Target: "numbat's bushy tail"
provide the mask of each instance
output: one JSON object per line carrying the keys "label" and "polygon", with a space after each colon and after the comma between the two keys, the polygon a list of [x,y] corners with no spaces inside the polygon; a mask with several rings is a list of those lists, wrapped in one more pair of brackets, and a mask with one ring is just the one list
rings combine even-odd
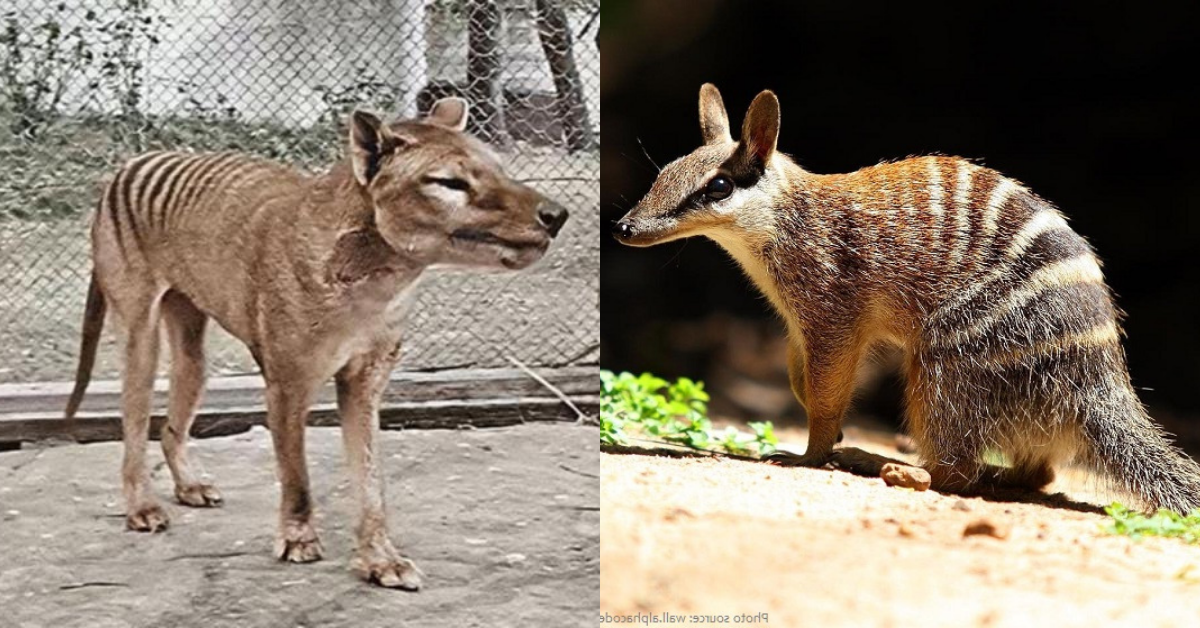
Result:
{"label": "numbat's bushy tail", "polygon": [[[1041,488],[1052,481],[1054,464],[1074,458],[1092,463],[1146,505],[1184,512],[1200,505],[1200,466],[1176,448],[1147,416],[1130,383],[1120,337],[1119,317],[1093,250],[1054,207],[1011,178],[957,157],[929,156],[882,164],[848,174],[820,175],[807,172],[775,149],[780,120],[778,99],[770,92],[760,93],[747,112],[739,141],[734,142],[721,97],[712,85],[701,88],[700,115],[704,145],[664,168],[648,194],[614,228],[615,237],[629,245],[646,246],[694,235],[708,235],[737,260],[786,321],[790,337],[789,368],[793,390],[810,415],[810,441],[804,456],[781,455],[784,464],[817,465],[828,462],[852,395],[857,366],[875,343],[892,343],[906,354],[906,421],[937,487],[948,490],[973,490],[983,485]],[[1004,452],[1010,464],[999,468],[981,462],[985,450]]]}

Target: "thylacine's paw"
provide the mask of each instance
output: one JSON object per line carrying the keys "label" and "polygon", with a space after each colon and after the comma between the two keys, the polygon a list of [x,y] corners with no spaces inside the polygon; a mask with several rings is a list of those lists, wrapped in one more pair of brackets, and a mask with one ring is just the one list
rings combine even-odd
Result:
{"label": "thylacine's paw", "polygon": [[383,587],[414,591],[419,590],[421,583],[421,572],[412,561],[402,557],[392,548],[382,549],[372,547],[367,549],[360,549],[352,560],[350,567],[361,579]]}
{"label": "thylacine's paw", "polygon": [[802,455],[786,451],[777,451],[762,457],[763,461],[781,466],[818,468],[823,466],[830,462],[833,456],[833,452],[827,452],[817,453],[807,452]]}
{"label": "thylacine's paw", "polygon": [[176,486],[175,491],[176,498],[181,504],[194,507],[218,507],[222,505],[223,499],[219,491],[212,484],[196,483],[191,485],[181,486]]}
{"label": "thylacine's paw", "polygon": [[275,555],[278,559],[289,562],[303,563],[316,561],[322,559],[323,549],[315,531],[309,522],[288,521],[282,526],[275,544]]}
{"label": "thylacine's paw", "polygon": [[155,502],[150,502],[131,509],[126,515],[126,527],[130,530],[142,532],[160,532],[166,530],[169,525],[169,516],[162,506]]}

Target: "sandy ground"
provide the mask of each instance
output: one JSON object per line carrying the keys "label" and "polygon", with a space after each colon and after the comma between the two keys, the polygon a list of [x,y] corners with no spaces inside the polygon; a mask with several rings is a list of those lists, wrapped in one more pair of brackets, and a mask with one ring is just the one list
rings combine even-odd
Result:
{"label": "sandy ground", "polygon": [[[195,510],[173,504],[171,530],[154,536],[125,531],[117,479],[121,448],[116,442],[0,452],[0,624],[6,627],[106,627],[527,626],[594,626],[599,591],[598,434],[595,428],[531,424],[519,427],[470,431],[413,431],[384,433],[391,528],[402,552],[416,561],[425,574],[425,587],[417,593],[382,590],[359,582],[347,569],[353,542],[353,511],[337,429],[310,429],[308,457],[326,560],[308,565],[282,564],[270,557],[278,492],[268,434],[261,428],[242,435],[194,442],[195,457],[212,476],[227,500],[223,509]],[[160,497],[170,496],[170,473],[159,463],[153,475]],[[151,462],[162,462],[156,445]]]}
{"label": "sandy ground", "polygon": [[[1024,495],[1025,501],[997,501],[886,487],[882,480],[857,477],[841,471],[773,467],[755,462],[601,454],[602,550],[601,615],[709,614],[729,625],[788,626],[990,626],[1186,626],[1200,623],[1200,548],[1169,539],[1132,540],[1103,533],[1106,518],[1093,504],[1107,504],[1115,497],[1081,472],[1061,474],[1050,491],[1068,491],[1052,498]],[[845,443],[898,458],[891,435],[848,429]],[[995,526],[999,535],[964,535],[968,526],[983,520]],[[803,448],[805,434],[790,430],[780,437]],[[743,612],[759,620],[737,622]]]}

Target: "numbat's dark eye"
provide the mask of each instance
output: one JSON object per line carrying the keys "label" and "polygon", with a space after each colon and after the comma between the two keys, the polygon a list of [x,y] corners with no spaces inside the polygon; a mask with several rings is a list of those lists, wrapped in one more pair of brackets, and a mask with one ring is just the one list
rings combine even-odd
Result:
{"label": "numbat's dark eye", "polygon": [[713,200],[720,200],[728,197],[733,192],[734,186],[731,180],[724,176],[717,176],[708,183],[705,189],[705,193],[707,197]]}

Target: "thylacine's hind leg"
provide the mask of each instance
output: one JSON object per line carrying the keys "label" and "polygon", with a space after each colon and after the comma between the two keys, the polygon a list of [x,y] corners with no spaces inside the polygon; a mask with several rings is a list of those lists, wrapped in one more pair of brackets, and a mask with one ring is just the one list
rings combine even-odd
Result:
{"label": "thylacine's hind leg", "polygon": [[219,506],[222,501],[220,493],[210,484],[199,482],[189,464],[187,447],[190,429],[202,395],[205,381],[204,338],[207,316],[195,307],[193,303],[180,293],[172,290],[165,294],[161,303],[161,316],[165,325],[171,350],[171,366],[168,411],[168,420],[161,433],[161,438],[164,455],[174,480],[176,497],[181,504],[197,507]]}
{"label": "thylacine's hind leg", "polygon": [[123,491],[126,503],[126,524],[130,530],[156,532],[165,529],[169,522],[169,517],[153,494],[145,458],[149,434],[152,396],[159,345],[158,325],[162,290],[149,285],[133,286],[130,282],[123,285],[117,295],[109,294],[111,301],[125,323],[127,329],[123,375],[122,398],[124,454],[122,469]]}

